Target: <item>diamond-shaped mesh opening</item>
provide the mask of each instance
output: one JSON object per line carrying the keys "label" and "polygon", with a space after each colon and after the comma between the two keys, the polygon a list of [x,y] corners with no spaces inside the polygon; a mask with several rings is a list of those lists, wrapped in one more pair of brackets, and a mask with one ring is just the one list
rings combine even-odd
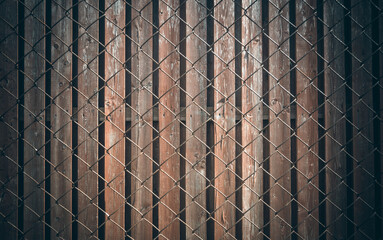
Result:
{"label": "diamond-shaped mesh opening", "polygon": [[240,0],[143,0],[1,0],[0,6],[0,231],[4,239],[332,239],[382,239],[382,135],[383,3],[378,0],[363,1],[327,0]]}

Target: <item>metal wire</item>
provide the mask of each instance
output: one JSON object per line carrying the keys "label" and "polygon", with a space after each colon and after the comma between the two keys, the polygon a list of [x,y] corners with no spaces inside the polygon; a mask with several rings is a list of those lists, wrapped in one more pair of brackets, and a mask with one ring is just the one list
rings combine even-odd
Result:
{"label": "metal wire", "polygon": [[1,0],[0,5],[0,133],[1,172],[0,177],[0,231],[6,239],[86,239],[182,239],[378,239],[382,238],[382,57],[383,2],[376,0],[367,1],[319,0],[220,0],[143,1],[127,0]]}

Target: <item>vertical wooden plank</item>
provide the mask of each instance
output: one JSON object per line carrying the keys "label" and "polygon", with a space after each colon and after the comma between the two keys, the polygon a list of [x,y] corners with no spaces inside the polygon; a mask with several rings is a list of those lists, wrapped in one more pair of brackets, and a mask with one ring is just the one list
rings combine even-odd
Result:
{"label": "vertical wooden plank", "polygon": [[87,239],[98,236],[97,232],[98,220],[98,210],[97,206],[98,202],[98,150],[98,112],[97,108],[98,104],[98,55],[99,23],[98,18],[99,0],[91,0],[85,2],[81,1],[78,5],[78,95],[78,148],[78,202],[78,239]]}
{"label": "vertical wooden plank", "polygon": [[346,136],[345,132],[346,124],[344,118],[346,108],[344,82],[346,78],[345,74],[344,43],[344,23],[343,19],[344,9],[337,1],[333,0],[324,2],[324,58],[325,66],[324,71],[325,85],[325,96],[328,98],[325,101],[325,123],[326,135],[325,140],[326,158],[326,191],[328,200],[326,203],[326,221],[327,231],[326,238],[345,239],[347,232],[347,220],[345,216],[347,201],[347,188],[343,180],[346,176],[346,156],[343,147],[345,143]]}
{"label": "vertical wooden plank", "polygon": [[160,64],[159,77],[159,114],[160,156],[160,186],[159,193],[160,199],[158,219],[161,238],[176,239],[180,238],[180,226],[178,218],[180,207],[180,191],[179,187],[180,169],[179,147],[180,141],[180,128],[178,118],[180,118],[180,95],[179,91],[180,65],[180,57],[178,52],[180,39],[180,28],[179,19],[176,15],[176,10],[179,6],[179,0],[159,1],[159,60]]}
{"label": "vertical wooden plank", "polygon": [[290,204],[291,194],[291,174],[290,172],[291,164],[290,116],[290,79],[289,75],[290,69],[290,62],[288,57],[290,52],[289,37],[289,25],[286,19],[289,19],[289,13],[288,0],[276,0],[269,3],[269,79],[269,97],[270,109],[269,113],[270,129],[270,176],[271,174],[270,183],[270,239],[289,239],[291,234],[291,209]]}
{"label": "vertical wooden plank", "polygon": [[353,113],[353,157],[354,169],[353,173],[354,179],[354,188],[355,192],[354,199],[354,218],[356,227],[355,236],[356,239],[364,239],[368,238],[375,239],[374,219],[372,215],[374,211],[373,206],[375,206],[374,199],[374,180],[373,176],[374,170],[374,166],[373,121],[371,121],[373,117],[372,90],[372,80],[371,69],[372,71],[371,51],[372,47],[371,40],[371,7],[369,2],[365,1],[351,1],[351,16],[352,62],[352,87],[354,91],[352,95]]}
{"label": "vertical wooden plank", "polygon": [[152,87],[153,83],[152,78],[152,55],[153,42],[152,38],[153,34],[151,22],[153,18],[153,7],[150,0],[132,1],[132,23],[131,21],[132,29],[132,72],[131,81],[132,93],[131,97],[132,115],[131,135],[132,139],[132,157],[131,170],[133,175],[131,179],[132,204],[134,208],[132,210],[132,238],[137,239],[152,239],[152,233],[153,199],[152,195],[153,187],[152,169],[153,161],[152,153],[153,129],[152,94]]}
{"label": "vertical wooden plank", "polygon": [[[43,189],[45,185],[43,181],[44,180],[45,164],[45,131],[44,127],[45,121],[45,74],[45,63],[44,59],[45,53],[45,40],[44,42],[45,26],[41,23],[45,21],[45,1],[32,0],[25,2],[25,18],[24,69],[24,109],[24,189],[24,237],[27,239],[44,239],[43,230],[43,223],[39,219],[44,214],[44,194]],[[33,9],[33,15],[31,14]]]}
{"label": "vertical wooden plank", "polygon": [[205,43],[207,40],[207,9],[206,0],[198,2],[194,0],[190,0],[186,2],[186,20],[187,24],[186,29],[186,117],[186,164],[185,162],[186,186],[186,239],[206,239],[207,235],[206,214],[206,143],[207,97],[206,86],[207,66],[206,47]]}
{"label": "vertical wooden plank", "polygon": [[259,201],[262,194],[263,172],[259,169],[260,165],[263,161],[263,137],[261,133],[263,126],[263,105],[261,99],[263,94],[262,61],[262,28],[262,7],[261,1],[254,2],[250,0],[244,0],[242,3],[243,12],[242,23],[242,44],[244,48],[242,52],[242,77],[243,81],[242,92],[242,112],[244,115],[242,122],[242,144],[243,148],[242,159],[242,178],[244,182],[242,188],[242,209],[244,216],[242,223],[242,234],[245,239],[262,239],[264,235],[260,234],[260,230],[263,226],[263,206]]}
{"label": "vertical wooden plank", "polygon": [[235,238],[235,166],[235,104],[235,76],[233,72],[235,71],[235,64],[234,60],[235,56],[234,21],[234,2],[230,0],[215,1],[214,15],[215,19],[214,26],[214,77],[214,118],[215,122],[214,129],[214,147],[215,157],[214,164],[215,172],[214,174],[215,178],[214,182],[215,188],[215,211],[214,215],[215,221],[215,239],[225,238],[226,239]]}
{"label": "vertical wooden plank", "polygon": [[105,179],[106,183],[105,190],[105,208],[106,214],[105,239],[120,239],[124,237],[125,217],[125,211],[124,207],[125,203],[125,142],[124,138],[125,124],[125,107],[124,103],[125,93],[125,72],[124,68],[125,54],[125,37],[124,33],[125,19],[125,2],[122,0],[105,0],[105,43],[106,47],[105,60],[105,79],[106,83],[105,92],[105,113],[106,117],[105,126]]}
{"label": "vertical wooden plank", "polygon": [[319,228],[319,215],[318,211],[319,199],[318,191],[319,187],[318,164],[318,123],[317,62],[317,56],[315,51],[317,47],[317,28],[316,20],[314,13],[316,6],[316,1],[312,0],[305,1],[301,0],[296,0],[296,22],[297,26],[296,45],[296,59],[297,63],[296,76],[297,114],[296,126],[297,130],[297,170],[298,228],[298,236],[304,239],[317,239]]}
{"label": "vertical wooden plank", "polygon": [[62,0],[52,1],[51,11],[52,21],[51,52],[51,57],[53,70],[51,72],[51,93],[52,97],[51,114],[51,128],[53,134],[51,144],[51,160],[53,167],[51,171],[51,223],[52,227],[51,236],[53,238],[60,237],[66,239],[71,238],[72,211],[72,194],[71,192],[72,186],[72,126],[71,118],[72,112],[72,90],[71,86],[72,74],[72,55],[71,51],[72,35],[72,24],[71,17],[72,1]]}
{"label": "vertical wooden plank", "polygon": [[17,131],[18,127],[17,116],[18,105],[17,104],[18,91],[17,78],[17,72],[15,66],[17,62],[17,25],[17,2],[8,0],[0,3],[0,23],[1,27],[0,32],[0,106],[0,131],[3,135],[0,139],[0,162],[2,163],[0,169],[0,183],[1,187],[0,194],[1,198],[0,205],[0,231],[4,240],[17,239],[17,219],[18,201],[17,197],[18,191],[17,184],[18,174]]}

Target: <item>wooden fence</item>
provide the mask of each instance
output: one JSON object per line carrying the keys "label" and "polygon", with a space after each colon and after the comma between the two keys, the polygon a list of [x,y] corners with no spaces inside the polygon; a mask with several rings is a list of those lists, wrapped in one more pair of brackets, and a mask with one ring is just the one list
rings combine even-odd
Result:
{"label": "wooden fence", "polygon": [[383,2],[379,0],[213,0],[2,0],[0,6],[0,230],[3,239],[246,239],[381,239],[383,226],[382,201],[383,71]]}

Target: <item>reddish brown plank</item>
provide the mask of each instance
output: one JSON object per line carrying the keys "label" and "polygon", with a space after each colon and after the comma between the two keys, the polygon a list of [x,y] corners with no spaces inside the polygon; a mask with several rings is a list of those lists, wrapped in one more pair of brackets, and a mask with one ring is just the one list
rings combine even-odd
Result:
{"label": "reddish brown plank", "polygon": [[185,183],[186,185],[186,239],[206,239],[207,235],[206,222],[206,143],[207,97],[206,88],[207,82],[206,78],[207,70],[206,46],[204,42],[207,38],[207,18],[206,1],[198,1],[192,0],[186,2],[186,20],[187,24],[186,29],[186,106],[186,161],[185,165],[186,179]]}
{"label": "reddish brown plank", "polygon": [[[25,13],[25,21],[24,62],[24,133],[24,207],[24,237],[28,239],[43,239],[43,223],[38,219],[44,214],[44,194],[43,190],[45,185],[43,181],[45,169],[45,131],[44,127],[45,119],[45,74],[45,63],[44,59],[45,55],[45,40],[44,42],[45,26],[41,23],[45,21],[45,1],[33,0],[25,2],[24,15]],[[30,15],[33,8],[34,15]]]}
{"label": "reddish brown plank", "polygon": [[235,239],[235,233],[235,161],[235,100],[235,76],[233,72],[235,71],[235,64],[234,60],[235,54],[234,23],[234,2],[230,0],[219,1],[215,1],[214,16],[216,20],[214,23],[214,54],[215,52],[214,61],[214,118],[215,122],[214,127],[214,145],[215,158],[214,162],[215,190],[215,211],[214,215],[215,221],[215,238]]}
{"label": "reddish brown plank", "polygon": [[52,23],[51,52],[51,57],[53,68],[51,75],[51,94],[52,98],[51,113],[51,128],[52,132],[51,151],[51,162],[53,167],[51,170],[51,224],[52,228],[51,233],[52,238],[60,237],[66,239],[71,238],[72,234],[72,216],[71,212],[72,208],[72,195],[71,191],[72,187],[72,128],[71,116],[72,112],[72,89],[70,85],[72,78],[72,55],[70,46],[72,42],[72,25],[71,16],[72,2],[65,0],[52,1],[51,9]]}
{"label": "reddish brown plank", "polygon": [[180,177],[179,149],[180,135],[180,124],[177,118],[179,118],[180,106],[179,80],[180,74],[180,56],[176,51],[179,47],[180,35],[179,18],[175,15],[175,11],[179,6],[179,1],[175,0],[170,0],[165,2],[159,1],[159,24],[160,28],[159,43],[159,59],[160,63],[159,80],[159,131],[160,139],[159,143],[160,147],[160,181],[159,194],[160,198],[159,211],[159,226],[161,238],[174,239],[180,238],[179,220],[177,218],[180,208],[180,190],[178,181]]}
{"label": "reddish brown plank", "polygon": [[288,40],[289,36],[289,25],[287,21],[281,18],[289,19],[289,15],[288,0],[276,0],[269,4],[269,35],[270,39],[269,44],[269,99],[270,109],[269,113],[270,127],[270,189],[270,239],[289,239],[291,234],[291,209],[290,204],[291,194],[291,176],[290,172],[291,164],[290,118],[290,87],[289,66],[290,62],[288,57],[290,53]]}
{"label": "reddish brown plank", "polygon": [[242,18],[242,44],[244,47],[242,54],[242,112],[244,115],[242,122],[242,144],[243,148],[242,159],[242,179],[244,183],[242,187],[242,209],[244,216],[242,223],[242,235],[244,239],[262,239],[263,235],[258,233],[263,226],[263,205],[259,202],[262,194],[263,172],[259,167],[263,160],[263,137],[261,133],[263,126],[263,105],[261,100],[263,88],[262,67],[262,34],[261,36],[262,16],[261,1],[254,2],[250,0],[246,0],[242,2],[242,14],[245,14]]}
{"label": "reddish brown plank", "polygon": [[317,69],[317,61],[316,48],[317,38],[316,34],[317,28],[316,20],[314,13],[316,6],[316,1],[312,0],[305,1],[301,0],[297,0],[295,9],[297,29],[296,42],[296,59],[297,63],[296,76],[297,112],[296,128],[297,128],[297,190],[298,208],[298,234],[301,239],[317,239],[319,235],[319,217],[318,206],[319,202],[318,187],[318,182],[319,178],[318,173],[318,116]]}
{"label": "reddish brown plank", "polygon": [[152,41],[153,34],[152,27],[152,3],[148,0],[142,1],[132,1],[132,20],[131,24],[132,28],[132,60],[131,93],[132,118],[131,127],[132,149],[132,157],[131,170],[133,174],[131,178],[132,206],[133,204],[132,215],[132,237],[135,239],[152,239],[152,223],[153,209],[152,194],[153,188],[152,167],[153,163],[152,150],[153,133],[152,93],[152,87],[153,83],[152,78],[152,47],[153,49]]}
{"label": "reddish brown plank", "polygon": [[0,170],[0,185],[2,186],[0,192],[1,199],[0,204],[0,231],[2,234],[2,239],[9,240],[17,238],[17,209],[18,201],[17,196],[18,192],[17,183],[18,176],[17,171],[18,153],[17,128],[18,130],[17,113],[18,109],[17,102],[17,72],[15,68],[17,61],[17,34],[16,30],[17,20],[17,2],[8,0],[1,3],[0,6],[0,71],[0,131],[3,135],[0,139],[0,147],[1,151],[0,158],[1,165]]}
{"label": "reddish brown plank", "polygon": [[124,138],[125,124],[125,107],[124,103],[125,91],[125,72],[124,68],[125,54],[125,37],[124,33],[125,19],[125,2],[122,0],[107,0],[105,3],[105,43],[106,47],[105,60],[105,80],[106,84],[105,91],[105,113],[106,117],[105,126],[105,179],[106,183],[105,190],[105,208],[106,214],[105,239],[120,239],[124,238],[125,216],[125,210],[124,206],[125,202],[125,142]]}
{"label": "reddish brown plank", "polygon": [[325,128],[327,133],[325,138],[326,150],[326,191],[328,200],[326,203],[326,225],[328,226],[326,238],[345,239],[347,232],[347,220],[344,213],[347,207],[347,188],[343,180],[346,176],[346,156],[342,149],[345,143],[346,135],[345,133],[346,123],[343,118],[346,109],[345,96],[346,91],[343,84],[345,79],[345,60],[343,52],[344,48],[344,34],[343,7],[333,0],[324,2],[324,57],[325,67],[324,72],[325,84],[325,94],[328,99],[325,102]]}
{"label": "reddish brown plank", "polygon": [[374,212],[373,206],[375,206],[374,200],[375,196],[374,191],[374,176],[373,178],[374,168],[373,121],[370,120],[373,118],[372,87],[372,77],[371,72],[372,68],[371,53],[372,45],[371,41],[372,37],[371,24],[371,7],[369,2],[365,1],[351,1],[351,17],[352,61],[352,87],[354,91],[352,95],[353,113],[353,160],[354,168],[353,172],[354,178],[354,188],[355,192],[354,199],[354,203],[355,239],[375,239],[375,234],[374,219],[372,215]]}
{"label": "reddish brown plank", "polygon": [[78,110],[77,114],[78,118],[78,156],[78,215],[78,239],[88,239],[92,237],[97,237],[98,213],[97,205],[98,203],[98,163],[97,165],[98,157],[98,112],[97,108],[98,102],[98,51],[99,29],[98,14],[99,4],[99,0],[92,0],[85,2],[79,2],[78,7],[78,95]]}

